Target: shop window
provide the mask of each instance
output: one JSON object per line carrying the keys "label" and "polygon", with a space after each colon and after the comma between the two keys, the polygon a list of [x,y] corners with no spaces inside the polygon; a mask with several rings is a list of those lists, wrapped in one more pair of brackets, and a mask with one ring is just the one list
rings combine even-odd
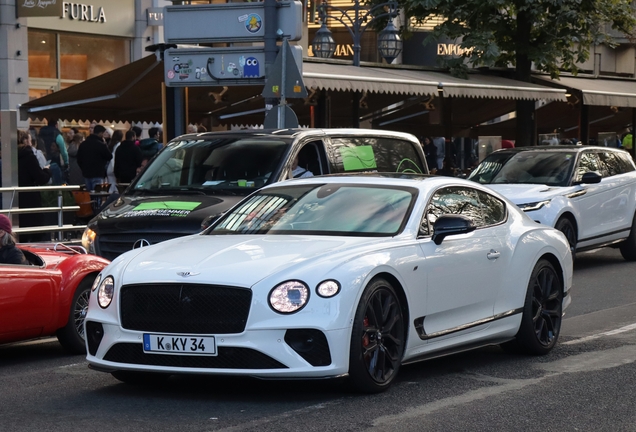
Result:
{"label": "shop window", "polygon": [[84,80],[92,78],[127,64],[130,58],[129,41],[125,39],[108,38],[70,34],[60,34],[60,67],[62,80]]}
{"label": "shop window", "polygon": [[56,67],[56,37],[55,33],[32,31],[30,30],[28,34],[28,56],[29,78],[57,78]]}

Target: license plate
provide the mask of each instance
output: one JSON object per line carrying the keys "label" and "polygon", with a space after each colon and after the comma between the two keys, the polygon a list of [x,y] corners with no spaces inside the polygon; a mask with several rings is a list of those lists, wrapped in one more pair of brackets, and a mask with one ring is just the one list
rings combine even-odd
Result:
{"label": "license plate", "polygon": [[200,355],[217,355],[216,341],[214,336],[208,336],[204,337],[192,335],[176,335],[154,334],[143,334],[143,350],[147,353],[158,353]]}

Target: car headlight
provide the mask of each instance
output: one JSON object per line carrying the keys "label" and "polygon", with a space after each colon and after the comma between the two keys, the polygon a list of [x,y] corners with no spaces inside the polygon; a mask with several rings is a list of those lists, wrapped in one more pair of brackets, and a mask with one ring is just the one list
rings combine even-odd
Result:
{"label": "car headlight", "polygon": [[309,289],[306,284],[300,281],[293,280],[291,281],[284,282],[272,289],[269,295],[269,305],[277,312],[287,314],[297,312],[305,306],[309,298]]}
{"label": "car headlight", "polygon": [[321,297],[327,298],[332,297],[339,293],[340,289],[340,285],[337,281],[333,280],[327,280],[320,283],[316,288],[316,293]]}
{"label": "car headlight", "polygon": [[86,228],[82,236],[82,241],[81,239],[82,246],[86,249],[88,253],[95,254],[95,240],[97,235],[96,232],[89,228]]}
{"label": "car headlight", "polygon": [[102,275],[100,273],[95,279],[91,288],[91,292],[95,291],[99,285],[100,284]]}
{"label": "car headlight", "polygon": [[114,292],[114,278],[111,276],[106,276],[100,284],[98,290],[97,296],[98,300],[98,304],[103,308],[107,308],[110,304],[112,300]]}
{"label": "car headlight", "polygon": [[524,204],[520,204],[518,207],[525,212],[534,211],[541,209],[544,206],[550,203],[550,200],[545,200],[543,201],[537,202]]}

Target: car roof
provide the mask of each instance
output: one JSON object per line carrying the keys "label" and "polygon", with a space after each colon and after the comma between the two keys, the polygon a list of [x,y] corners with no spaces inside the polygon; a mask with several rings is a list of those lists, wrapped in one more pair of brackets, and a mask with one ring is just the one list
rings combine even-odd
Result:
{"label": "car roof", "polygon": [[533,146],[510,148],[502,149],[495,151],[498,153],[514,153],[532,151],[539,151],[562,152],[581,152],[587,150],[619,151],[625,151],[617,148],[609,147],[598,146],[580,145],[541,145],[539,146]]}
{"label": "car roof", "polygon": [[398,132],[383,130],[351,128],[289,128],[287,129],[252,129],[225,131],[207,132],[200,133],[184,134],[174,139],[213,139],[227,137],[231,137],[236,138],[237,136],[254,137],[256,136],[274,138],[278,137],[299,138],[310,136],[322,137],[329,136],[361,136],[392,137],[404,139],[420,143],[414,135],[402,132]]}

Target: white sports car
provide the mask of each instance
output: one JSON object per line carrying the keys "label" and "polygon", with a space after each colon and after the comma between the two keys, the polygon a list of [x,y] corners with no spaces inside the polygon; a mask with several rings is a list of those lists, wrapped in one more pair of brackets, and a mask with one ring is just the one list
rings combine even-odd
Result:
{"label": "white sports car", "polygon": [[246,198],[204,232],[124,253],[103,270],[94,285],[86,321],[87,359],[92,369],[108,372],[124,382],[143,382],[181,373],[244,375],[265,378],[324,378],[348,375],[354,387],[367,392],[383,391],[394,381],[401,364],[493,344],[536,355],[547,354],[557,343],[564,311],[571,301],[572,257],[565,235],[555,229],[535,223],[510,202],[488,188],[466,180],[439,176],[371,175],[317,177],[288,181],[267,187]]}

